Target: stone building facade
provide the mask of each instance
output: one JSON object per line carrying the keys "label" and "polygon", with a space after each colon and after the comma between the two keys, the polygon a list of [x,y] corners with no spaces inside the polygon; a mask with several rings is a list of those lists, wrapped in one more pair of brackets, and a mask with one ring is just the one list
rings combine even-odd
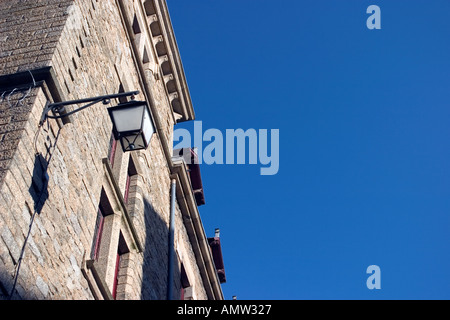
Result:
{"label": "stone building facade", "polygon": [[[0,3],[0,299],[217,299],[223,299],[221,283],[199,213],[198,188],[193,188],[192,168],[180,157],[173,157],[172,143],[174,125],[179,122],[193,120],[195,116],[165,0],[13,0]],[[136,90],[140,92],[136,99],[148,102],[155,129],[148,148],[140,151],[124,152],[112,135],[112,124],[105,105],[101,103],[70,116],[69,121],[48,119],[40,126],[43,111],[47,103],[60,102]],[[169,237],[172,182],[176,187],[173,283],[168,284],[169,262]],[[111,100],[112,106],[128,99],[123,98]],[[70,106],[68,112],[80,106]]]}

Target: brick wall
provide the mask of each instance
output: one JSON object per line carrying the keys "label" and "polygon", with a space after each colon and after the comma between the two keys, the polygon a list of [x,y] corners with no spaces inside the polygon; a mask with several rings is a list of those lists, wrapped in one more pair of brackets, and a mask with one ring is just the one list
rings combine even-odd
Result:
{"label": "brick wall", "polygon": [[[136,41],[133,35],[128,35],[123,20],[132,18],[134,10],[139,10],[138,1],[125,1],[130,7],[123,17],[115,0],[41,1],[1,1],[0,6],[0,75],[9,74],[52,65],[57,94],[43,84],[31,89],[28,95],[23,99],[25,91],[5,95],[0,107],[0,295],[5,296],[11,289],[25,237],[30,232],[14,296],[18,299],[92,299],[100,297],[103,284],[110,292],[113,286],[110,267],[93,263],[94,267],[89,267],[97,229],[99,204],[103,187],[111,203],[113,214],[107,217],[110,224],[109,240],[102,241],[103,248],[114,251],[121,236],[126,241],[129,251],[121,258],[117,291],[117,299],[166,299],[167,282],[167,244],[170,203],[170,171],[160,135],[154,134],[148,151],[124,154],[119,147],[114,159],[114,167],[106,160],[110,152],[112,125],[104,105],[100,104],[72,116],[71,123],[64,126],[51,119],[38,130],[38,124],[46,101],[58,97],[64,100],[85,98],[118,92],[121,87],[126,91],[137,90],[144,92],[141,70],[136,65],[141,62],[135,55],[130,41]],[[180,266],[183,262],[197,299],[206,299],[206,294],[192,247],[177,205],[176,216],[177,265],[175,279],[180,279]],[[152,87],[152,94],[158,115],[163,125],[160,132],[171,142],[174,122],[164,84],[150,69],[159,65],[155,51],[148,50],[154,65],[147,65],[145,76]],[[138,173],[131,178],[128,204],[123,202],[130,157],[138,168]],[[105,282],[92,290],[96,272]],[[104,263],[109,265],[114,258],[107,256]],[[176,292],[182,285],[176,282]],[[36,211],[31,229],[30,222]],[[137,99],[145,99],[142,93]]]}
{"label": "brick wall", "polygon": [[51,56],[59,40],[61,32],[67,18],[67,8],[74,1],[66,0],[26,0],[22,1],[0,1],[0,75],[16,73],[17,72],[46,66],[50,63]]}

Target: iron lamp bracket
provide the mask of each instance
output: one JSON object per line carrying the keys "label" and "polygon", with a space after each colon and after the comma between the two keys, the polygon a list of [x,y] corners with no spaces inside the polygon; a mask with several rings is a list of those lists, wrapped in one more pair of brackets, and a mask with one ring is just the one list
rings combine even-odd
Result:
{"label": "iron lamp bracket", "polygon": [[[139,94],[139,91],[131,91],[133,92],[128,92],[101,96],[90,98],[63,102],[53,103],[48,102],[44,108],[39,124],[39,127],[43,125],[47,119],[62,119],[64,124],[68,122],[68,118],[69,116],[92,106],[101,102],[105,105],[109,105],[112,99],[126,97],[130,96],[133,101],[134,97]],[[74,105],[76,104],[86,104],[81,107],[72,111],[67,112],[65,107],[70,105]],[[51,110],[54,115],[49,115]]]}

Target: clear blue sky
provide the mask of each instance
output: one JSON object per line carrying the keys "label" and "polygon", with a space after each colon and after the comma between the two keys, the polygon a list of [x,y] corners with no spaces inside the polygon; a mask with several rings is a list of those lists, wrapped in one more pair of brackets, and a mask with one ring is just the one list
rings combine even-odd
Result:
{"label": "clear blue sky", "polygon": [[[190,0],[167,0],[197,118],[203,121],[203,129],[280,129],[280,170],[276,176],[259,176],[259,165],[201,165],[206,204],[199,208],[207,234],[212,237],[215,227],[220,227],[227,282],[222,287],[227,300],[235,295],[240,299],[450,299],[450,28],[449,23],[450,1],[446,0],[307,0]],[[381,8],[381,30],[368,30],[366,8],[373,3]],[[366,268],[374,264],[381,268],[381,290],[368,290]],[[193,124],[182,124],[183,128],[191,128]]]}

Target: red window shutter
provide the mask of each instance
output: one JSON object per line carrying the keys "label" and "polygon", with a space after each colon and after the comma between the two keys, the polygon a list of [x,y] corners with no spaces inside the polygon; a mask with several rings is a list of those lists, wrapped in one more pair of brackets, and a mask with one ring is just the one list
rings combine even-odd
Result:
{"label": "red window shutter", "polygon": [[117,293],[118,279],[119,275],[120,261],[120,257],[121,257],[119,252],[118,251],[116,261],[115,272],[114,279],[113,290],[112,295],[113,293],[113,298],[116,299]]}

